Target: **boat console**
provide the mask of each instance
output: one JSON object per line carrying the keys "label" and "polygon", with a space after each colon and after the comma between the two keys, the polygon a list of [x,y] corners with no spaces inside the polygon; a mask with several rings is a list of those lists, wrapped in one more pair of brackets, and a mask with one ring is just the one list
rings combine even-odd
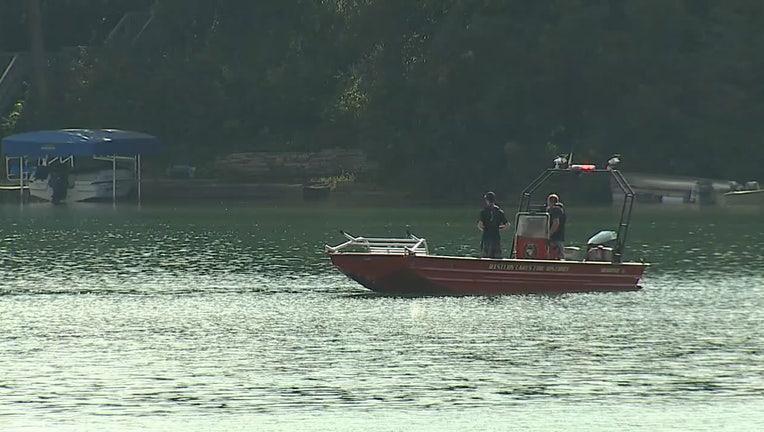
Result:
{"label": "boat console", "polygon": [[524,259],[552,259],[550,249],[548,244],[549,216],[547,213],[531,213],[523,212],[517,214],[516,219],[515,228],[514,254],[517,258]]}

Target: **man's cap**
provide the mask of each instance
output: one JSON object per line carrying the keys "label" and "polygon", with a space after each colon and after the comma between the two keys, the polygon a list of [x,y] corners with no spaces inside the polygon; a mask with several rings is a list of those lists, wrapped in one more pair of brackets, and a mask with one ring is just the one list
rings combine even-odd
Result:
{"label": "man's cap", "polygon": [[484,195],[484,199],[491,203],[495,202],[495,195],[494,193],[489,191]]}

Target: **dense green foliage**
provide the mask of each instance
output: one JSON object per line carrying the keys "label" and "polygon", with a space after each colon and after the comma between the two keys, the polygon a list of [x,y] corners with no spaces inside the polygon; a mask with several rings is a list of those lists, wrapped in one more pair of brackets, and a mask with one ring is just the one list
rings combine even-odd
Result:
{"label": "dense green foliage", "polygon": [[[764,3],[758,0],[355,0],[158,0],[150,6],[155,18],[136,44],[124,45],[94,44],[92,40],[113,17],[143,4],[132,1],[41,0],[48,48],[77,33],[89,45],[51,75],[46,103],[26,110],[16,128],[33,129],[76,126],[133,128],[159,135],[172,149],[167,158],[201,164],[218,154],[236,151],[279,150],[315,150],[332,147],[359,147],[380,163],[381,178],[438,195],[472,194],[487,187],[525,182],[558,153],[573,151],[577,160],[601,163],[614,153],[623,154],[624,169],[738,179],[762,178],[764,159],[764,86],[760,78],[764,63]],[[23,23],[23,6],[14,14],[0,13],[8,29]]]}

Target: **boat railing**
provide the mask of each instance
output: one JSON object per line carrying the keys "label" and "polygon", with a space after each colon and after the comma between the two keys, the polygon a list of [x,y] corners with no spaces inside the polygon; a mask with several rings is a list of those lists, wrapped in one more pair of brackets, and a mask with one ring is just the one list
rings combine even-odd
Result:
{"label": "boat railing", "polygon": [[362,237],[355,237],[343,231],[342,234],[349,240],[336,246],[325,245],[325,253],[330,254],[338,253],[348,249],[355,251],[359,249],[365,252],[373,254],[394,255],[427,255],[429,252],[426,239],[417,237],[410,233],[408,238]]}

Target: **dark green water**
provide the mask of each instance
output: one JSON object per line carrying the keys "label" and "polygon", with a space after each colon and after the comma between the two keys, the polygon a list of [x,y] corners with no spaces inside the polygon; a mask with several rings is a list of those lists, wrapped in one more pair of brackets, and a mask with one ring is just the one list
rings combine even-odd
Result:
{"label": "dark green water", "polygon": [[[339,228],[358,235],[402,235],[407,227],[426,238],[436,254],[475,255],[478,243],[477,208],[363,208],[330,206],[201,208],[80,205],[58,208],[43,204],[23,207],[2,206],[2,282],[0,293],[0,430],[219,431],[242,430],[662,430],[755,431],[764,423],[764,238],[762,213],[639,208],[630,230],[628,257],[651,262],[640,292],[565,295],[445,298],[392,298],[373,296],[335,270],[323,254],[323,245],[343,242]],[[614,228],[613,209],[570,209],[568,243],[582,243],[597,230]]]}

